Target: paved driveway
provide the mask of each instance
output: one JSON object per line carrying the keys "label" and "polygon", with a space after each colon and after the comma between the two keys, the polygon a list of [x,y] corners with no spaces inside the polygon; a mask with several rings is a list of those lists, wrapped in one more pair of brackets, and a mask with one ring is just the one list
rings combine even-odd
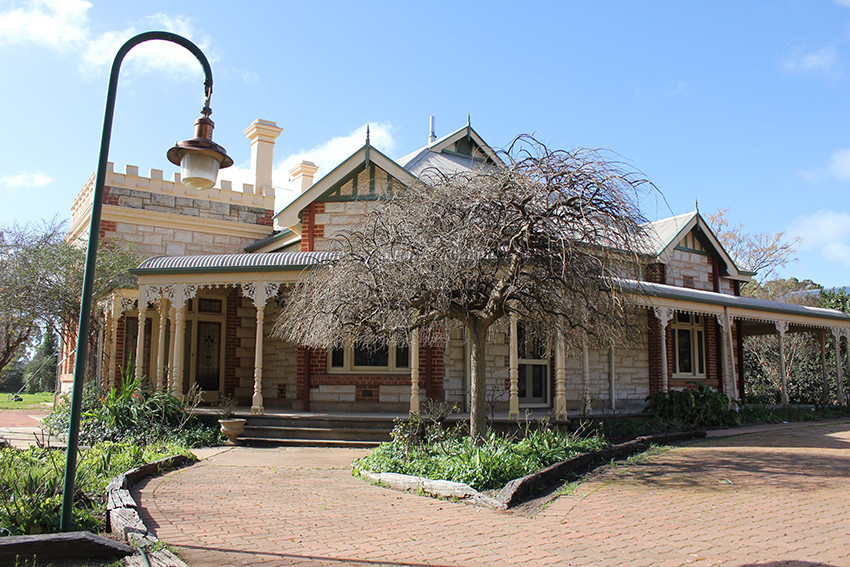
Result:
{"label": "paved driveway", "polygon": [[850,422],[770,428],[765,432],[711,439],[667,451],[644,462],[612,467],[594,476],[534,515],[492,511],[371,486],[351,476],[348,463],[364,452],[359,450],[284,448],[265,449],[231,448],[192,466],[142,483],[138,490],[143,516],[162,541],[180,547],[188,565],[430,566],[589,565],[761,565],[850,565]]}

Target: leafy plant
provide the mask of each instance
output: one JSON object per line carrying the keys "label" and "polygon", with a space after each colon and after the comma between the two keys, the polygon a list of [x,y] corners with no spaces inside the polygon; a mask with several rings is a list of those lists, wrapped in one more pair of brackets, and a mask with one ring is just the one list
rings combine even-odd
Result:
{"label": "leafy plant", "polygon": [[[105,441],[131,441],[142,446],[165,440],[181,442],[189,447],[219,445],[223,442],[215,427],[204,422],[196,415],[192,413],[198,397],[191,392],[187,397],[188,403],[164,392],[145,392],[141,389],[142,381],[133,377],[132,370],[128,367],[119,387],[101,394],[91,385],[84,390],[81,409],[80,440],[81,444],[92,445]],[[44,424],[54,435],[61,435],[67,432],[70,415],[70,406],[66,401],[44,419]]]}
{"label": "leafy plant", "polygon": [[398,421],[392,433],[392,441],[382,444],[371,453],[355,462],[355,467],[376,472],[392,472],[465,483],[479,490],[498,488],[512,480],[573,456],[607,446],[607,442],[595,431],[588,436],[577,433],[563,433],[546,425],[529,431],[521,439],[510,435],[500,435],[491,430],[477,444],[463,428],[444,428],[438,433],[433,424],[424,425],[424,435],[420,434],[423,429],[420,418],[416,416],[409,420]]}
{"label": "leafy plant", "polygon": [[[15,535],[47,533],[57,530],[61,512],[65,462],[63,452],[48,448],[31,447],[23,450],[11,448],[0,449],[0,533]],[[142,447],[130,441],[121,443],[105,442],[81,452],[75,479],[74,511],[73,522],[76,529],[102,531],[105,527],[105,488],[111,478],[135,466],[175,454],[191,455],[183,445],[161,442]]]}
{"label": "leafy plant", "polygon": [[698,384],[691,382],[696,387],[657,393],[647,398],[648,404],[647,411],[666,421],[679,424],[684,427],[725,426],[741,424],[739,413],[731,409],[730,398],[724,394],[715,390],[704,384]]}

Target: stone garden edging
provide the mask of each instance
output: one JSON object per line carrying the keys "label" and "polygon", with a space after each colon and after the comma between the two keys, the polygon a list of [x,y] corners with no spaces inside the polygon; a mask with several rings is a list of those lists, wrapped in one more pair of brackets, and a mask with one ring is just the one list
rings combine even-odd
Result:
{"label": "stone garden edging", "polygon": [[622,443],[603,449],[578,455],[507,483],[494,497],[483,494],[466,484],[442,480],[435,480],[409,475],[394,473],[375,473],[367,470],[355,468],[356,473],[368,481],[401,491],[410,491],[435,497],[453,499],[466,503],[494,509],[504,510],[514,507],[526,499],[537,489],[543,486],[550,486],[562,480],[568,475],[614,459],[623,459],[647,449],[653,444],[670,443],[706,437],[706,431],[692,431],[639,437],[629,442]]}
{"label": "stone garden edging", "polygon": [[107,530],[114,535],[119,537],[144,553],[150,565],[166,565],[178,567],[189,567],[175,555],[163,547],[153,551],[148,551],[160,541],[150,532],[137,512],[138,505],[131,494],[131,488],[141,480],[163,471],[182,467],[196,462],[196,458],[183,455],[174,455],[136,467],[114,477],[106,487],[107,505]]}

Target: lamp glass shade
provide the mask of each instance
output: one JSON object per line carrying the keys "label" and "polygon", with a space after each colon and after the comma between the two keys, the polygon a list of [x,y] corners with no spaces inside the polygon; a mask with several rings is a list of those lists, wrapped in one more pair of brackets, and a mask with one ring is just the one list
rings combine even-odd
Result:
{"label": "lamp glass shade", "polygon": [[212,188],[215,184],[220,164],[220,160],[213,156],[198,152],[189,151],[182,156],[181,163],[181,179],[182,183],[191,188],[197,190],[204,190]]}

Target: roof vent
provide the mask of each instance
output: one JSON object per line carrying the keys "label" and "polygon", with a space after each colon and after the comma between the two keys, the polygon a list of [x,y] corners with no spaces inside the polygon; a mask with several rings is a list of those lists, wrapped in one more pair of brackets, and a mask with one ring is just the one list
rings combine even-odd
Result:
{"label": "roof vent", "polygon": [[435,118],[433,115],[429,117],[429,130],[428,143],[429,145],[436,141],[435,126]]}

